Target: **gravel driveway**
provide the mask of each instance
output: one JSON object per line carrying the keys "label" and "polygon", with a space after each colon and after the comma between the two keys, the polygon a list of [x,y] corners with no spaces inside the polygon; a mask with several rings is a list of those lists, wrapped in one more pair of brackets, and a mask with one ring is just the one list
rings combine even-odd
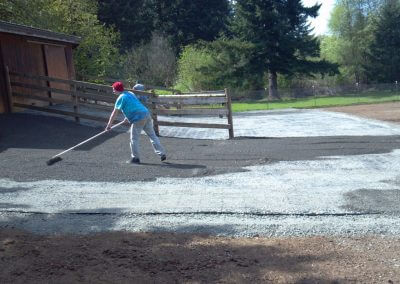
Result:
{"label": "gravel driveway", "polygon": [[62,232],[75,233],[97,232],[106,230],[200,232],[232,236],[254,236],[363,235],[368,233],[394,236],[400,234],[400,223],[398,206],[400,179],[398,168],[400,161],[400,126],[345,114],[318,110],[286,110],[282,111],[241,113],[234,118],[236,135],[241,136],[233,140],[224,140],[220,132],[212,130],[183,129],[162,129],[161,134],[195,139],[162,138],[162,142],[168,150],[168,163],[161,163],[152,151],[146,136],[142,136],[143,164],[138,166],[126,163],[129,153],[127,132],[114,132],[65,156],[64,160],[48,168],[44,162],[54,154],[102,130],[86,125],[77,126],[72,122],[57,118],[23,114],[10,115],[2,119],[1,129],[6,129],[0,145],[2,172],[0,178],[0,225],[21,228],[40,233]]}
{"label": "gravel driveway", "polygon": [[234,118],[236,135],[243,136],[232,140],[224,140],[226,132],[194,131],[187,129],[162,129],[163,136],[196,137],[187,139],[167,137],[161,138],[169,153],[167,163],[161,163],[153,153],[146,137],[142,139],[144,164],[138,166],[125,164],[129,154],[127,129],[112,132],[64,156],[64,160],[50,167],[44,163],[53,155],[101,131],[90,123],[81,125],[59,118],[26,114],[0,115],[0,248],[0,283],[289,283],[400,283],[399,238],[399,148],[400,144],[399,125],[368,119],[372,113],[376,118],[397,122],[399,103],[372,106],[338,108],[330,110],[364,115],[368,118],[318,110],[262,112],[242,114]]}

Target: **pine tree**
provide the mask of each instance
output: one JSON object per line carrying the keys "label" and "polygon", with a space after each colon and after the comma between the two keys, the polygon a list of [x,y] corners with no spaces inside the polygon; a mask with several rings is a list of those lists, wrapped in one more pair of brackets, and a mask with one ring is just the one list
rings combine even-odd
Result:
{"label": "pine tree", "polygon": [[200,40],[208,42],[215,40],[220,34],[226,30],[227,26],[227,21],[230,11],[230,7],[229,0],[159,0],[154,3],[156,11],[156,21],[155,25],[157,30],[170,39],[171,43],[178,52],[185,46],[196,42]]}
{"label": "pine tree", "polygon": [[130,48],[139,46],[144,43],[147,43],[151,39],[154,28],[154,20],[155,16],[154,6],[152,0],[98,0],[99,9],[98,10],[98,14],[99,20],[105,23],[109,26],[113,26],[121,33],[121,49],[124,51],[129,50]]}
{"label": "pine tree", "polygon": [[373,39],[370,45],[367,53],[367,57],[369,60],[367,67],[368,76],[371,81],[393,83],[396,81],[400,81],[400,7],[400,1],[396,0],[387,0],[381,9],[373,23]]}
{"label": "pine tree", "polygon": [[269,96],[274,99],[279,98],[277,87],[277,73],[290,75],[296,73],[303,73],[310,74],[318,72],[324,73],[330,71],[335,72],[336,66],[325,61],[321,61],[316,59],[319,55],[319,42],[317,38],[311,34],[312,30],[307,21],[308,17],[316,18],[321,5],[315,5],[311,7],[304,7],[301,0],[237,0],[234,7],[235,15],[232,27],[233,34],[240,40],[251,44],[253,49],[251,58],[249,60],[251,72],[258,73],[267,73],[269,78]]}

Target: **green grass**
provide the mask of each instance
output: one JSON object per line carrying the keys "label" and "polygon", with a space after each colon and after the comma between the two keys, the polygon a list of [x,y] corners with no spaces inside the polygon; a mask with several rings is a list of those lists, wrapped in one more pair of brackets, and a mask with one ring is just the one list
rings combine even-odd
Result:
{"label": "green grass", "polygon": [[359,104],[365,104],[389,102],[400,100],[400,93],[390,92],[384,92],[380,93],[371,93],[358,95],[354,94],[343,96],[307,98],[301,99],[286,99],[280,101],[268,102],[264,100],[243,102],[233,102],[232,106],[233,112],[249,111],[256,110],[266,110],[290,108],[316,108],[334,106],[343,106]]}

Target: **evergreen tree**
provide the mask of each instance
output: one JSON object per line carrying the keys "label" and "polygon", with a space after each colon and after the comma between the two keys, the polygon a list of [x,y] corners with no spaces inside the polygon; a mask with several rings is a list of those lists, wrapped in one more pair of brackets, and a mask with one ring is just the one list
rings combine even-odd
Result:
{"label": "evergreen tree", "polygon": [[230,6],[229,0],[160,0],[155,2],[156,20],[155,25],[156,29],[169,39],[173,47],[179,52],[185,46],[200,40],[207,41],[214,41],[220,34],[226,30],[227,20],[229,16]]}
{"label": "evergreen tree", "polygon": [[315,5],[311,7],[304,7],[301,0],[282,0],[278,1],[270,0],[237,0],[234,7],[235,15],[232,27],[233,34],[241,41],[251,44],[251,51],[248,63],[249,72],[259,74],[268,73],[269,81],[269,94],[271,98],[279,98],[277,87],[277,73],[289,75],[297,73],[310,74],[319,72],[323,73],[332,72],[336,72],[336,65],[327,62],[323,60],[318,60],[319,54],[319,42],[317,38],[311,34],[312,30],[307,22],[308,17],[317,17],[320,5]]}
{"label": "evergreen tree", "polygon": [[155,10],[152,0],[98,0],[99,9],[98,10],[98,14],[99,20],[105,23],[109,26],[114,26],[121,33],[121,49],[125,51],[133,47],[137,47],[150,41],[154,28]]}
{"label": "evergreen tree", "polygon": [[373,22],[373,39],[367,52],[368,63],[366,67],[368,76],[371,81],[393,83],[396,81],[400,81],[400,7],[400,1],[396,0],[387,0],[376,17]]}

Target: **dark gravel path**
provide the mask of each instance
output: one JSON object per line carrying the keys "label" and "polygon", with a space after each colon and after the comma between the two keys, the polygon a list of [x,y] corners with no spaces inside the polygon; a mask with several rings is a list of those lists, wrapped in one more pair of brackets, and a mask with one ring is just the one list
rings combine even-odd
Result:
{"label": "dark gravel path", "polygon": [[100,137],[94,141],[64,155],[62,161],[51,166],[46,166],[46,161],[54,155],[102,131],[102,127],[93,127],[77,124],[71,121],[55,117],[19,113],[17,114],[0,115],[0,178],[7,178],[17,181],[30,181],[50,179],[81,181],[105,181],[120,182],[138,180],[153,180],[158,177],[192,177],[240,171],[246,166],[285,160],[313,160],[321,156],[352,155],[378,153],[386,153],[400,147],[400,136],[369,136],[282,138],[239,138],[232,140],[202,140],[171,138],[160,138],[168,153],[167,163],[161,163],[158,156],[154,154],[147,136],[142,135],[142,165],[126,164],[130,154],[128,133],[121,131],[114,131]]}

